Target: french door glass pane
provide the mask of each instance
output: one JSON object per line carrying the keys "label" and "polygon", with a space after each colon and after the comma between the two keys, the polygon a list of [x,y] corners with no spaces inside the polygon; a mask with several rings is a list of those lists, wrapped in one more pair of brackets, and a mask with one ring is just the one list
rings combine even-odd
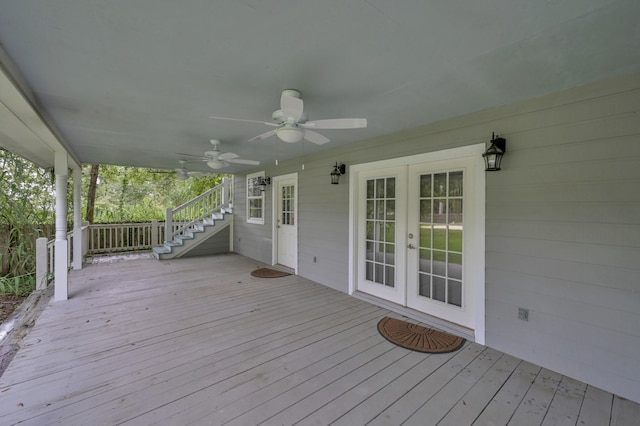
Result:
{"label": "french door glass pane", "polygon": [[447,303],[460,307],[462,306],[462,282],[453,280],[447,280],[448,290],[448,298]]}
{"label": "french door glass pane", "polygon": [[430,299],[431,293],[431,275],[427,274],[424,274],[420,273],[419,276],[419,295],[425,297],[429,297]]}
{"label": "french door glass pane", "polygon": [[395,243],[396,239],[395,230],[395,177],[377,178],[367,180],[366,185],[367,193],[365,218],[366,222],[366,239],[365,243],[366,253],[365,259],[366,265],[366,280],[391,287],[395,287]]}
{"label": "french door glass pane", "polygon": [[463,197],[464,193],[463,184],[463,170],[430,174],[421,174],[420,179],[419,222],[420,232],[420,249],[418,270],[419,278],[419,295],[454,306],[462,307],[463,245]]}
{"label": "french door glass pane", "polygon": [[444,302],[446,299],[445,283],[445,279],[441,277],[433,276],[433,283],[432,294],[433,292],[432,298],[439,301]]}

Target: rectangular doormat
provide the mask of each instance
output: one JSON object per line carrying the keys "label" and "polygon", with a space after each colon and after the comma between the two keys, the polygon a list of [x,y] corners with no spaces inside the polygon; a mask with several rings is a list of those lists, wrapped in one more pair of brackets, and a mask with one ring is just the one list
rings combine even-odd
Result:
{"label": "rectangular doormat", "polygon": [[465,343],[465,339],[448,333],[421,326],[394,318],[388,317],[384,317],[377,325],[378,330],[383,337],[392,343],[407,349],[427,353],[444,353],[456,351]]}

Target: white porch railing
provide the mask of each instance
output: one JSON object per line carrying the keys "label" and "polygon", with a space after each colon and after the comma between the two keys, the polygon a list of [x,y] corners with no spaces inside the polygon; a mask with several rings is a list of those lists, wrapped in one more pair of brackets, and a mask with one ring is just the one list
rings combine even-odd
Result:
{"label": "white porch railing", "polygon": [[197,223],[207,218],[211,218],[213,214],[222,212],[231,207],[228,201],[232,199],[230,193],[231,187],[229,178],[224,177],[222,183],[197,197],[173,209],[168,208],[166,212],[165,231],[165,241],[172,241],[176,236],[183,235],[191,229]]}
{"label": "white porch railing", "polygon": [[[55,271],[55,239],[49,240],[45,237],[36,239],[36,289],[39,290],[45,289],[47,286],[53,279]],[[68,263],[67,267],[70,268],[73,257],[73,248],[74,232],[70,230],[67,234],[68,246],[67,252]],[[83,226],[83,238],[88,226]]]}
{"label": "white porch railing", "polygon": [[145,250],[160,245],[164,238],[164,223],[154,220],[151,222],[139,223],[100,224],[89,225],[88,230],[87,253],[91,255],[121,252]]}
{"label": "white porch railing", "polygon": [[[80,256],[146,250],[161,245],[166,241],[173,240],[175,236],[183,234],[197,222],[210,217],[214,214],[222,212],[232,207],[230,203],[232,186],[229,178],[223,178],[223,183],[188,202],[174,209],[167,209],[167,221],[163,223],[156,220],[145,223],[104,224],[93,225],[83,224],[82,231],[82,252]],[[36,242],[36,289],[44,289],[53,279],[55,270],[55,239],[39,238]],[[68,245],[68,268],[72,267],[74,231],[69,231],[67,235]]]}

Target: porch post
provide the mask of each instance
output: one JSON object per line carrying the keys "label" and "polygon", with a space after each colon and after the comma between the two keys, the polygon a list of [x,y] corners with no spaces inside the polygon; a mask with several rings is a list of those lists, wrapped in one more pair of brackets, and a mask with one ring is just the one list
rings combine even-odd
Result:
{"label": "porch post", "polygon": [[68,254],[67,227],[67,194],[68,172],[68,159],[66,151],[55,151],[55,163],[56,185],[55,191],[56,197],[56,226],[55,251],[55,267],[54,269],[55,291],[54,301],[62,301],[68,299],[68,267],[69,263]]}
{"label": "porch post", "polygon": [[81,201],[82,191],[82,170],[79,166],[73,169],[73,175],[74,191],[73,195],[74,205],[73,255],[73,269],[76,270],[82,269],[83,255],[82,221]]}
{"label": "porch post", "polygon": [[222,186],[223,184],[222,193],[221,205],[221,209],[223,213],[230,207],[229,202],[230,202],[228,190],[229,188],[229,180],[227,177],[223,177]]}
{"label": "porch post", "polygon": [[45,289],[47,285],[48,267],[48,260],[47,245],[48,241],[46,237],[41,237],[36,240],[36,290],[41,290]]}
{"label": "porch post", "polygon": [[172,212],[172,208],[168,207],[166,210],[165,227],[165,241],[171,241],[172,239],[171,237],[173,233]]}
{"label": "porch post", "polygon": [[151,224],[151,247],[155,247],[159,245],[158,237],[158,220],[154,219],[152,219]]}

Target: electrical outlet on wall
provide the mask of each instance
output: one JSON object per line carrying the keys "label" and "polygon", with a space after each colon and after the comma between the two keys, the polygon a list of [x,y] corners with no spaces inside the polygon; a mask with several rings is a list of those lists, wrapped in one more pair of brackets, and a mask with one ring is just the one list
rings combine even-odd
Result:
{"label": "electrical outlet on wall", "polygon": [[525,308],[518,308],[518,319],[524,321],[528,322],[529,312],[529,310]]}

